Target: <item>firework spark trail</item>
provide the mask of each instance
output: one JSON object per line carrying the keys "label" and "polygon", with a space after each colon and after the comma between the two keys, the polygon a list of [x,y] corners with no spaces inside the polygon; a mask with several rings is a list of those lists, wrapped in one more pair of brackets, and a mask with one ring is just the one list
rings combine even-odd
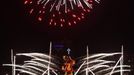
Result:
{"label": "firework spark trail", "polygon": [[[49,57],[48,55],[40,53],[18,53],[20,54],[16,54],[20,56],[21,55],[33,58],[34,59],[29,60],[32,62],[33,61],[41,61],[45,63],[49,63],[49,61],[46,59],[49,59]],[[54,63],[50,62],[51,63],[49,64],[56,65]],[[51,56],[50,58],[53,59]],[[41,57],[41,58],[40,59],[40,57]],[[47,60],[44,60],[45,59]],[[25,62],[25,61],[24,60],[24,62]],[[27,62],[27,61],[26,60],[26,62]]]}
{"label": "firework spark trail", "polygon": [[[89,53],[88,46],[87,47],[87,57],[89,57]],[[88,59],[85,61],[87,61],[86,66],[86,68],[90,67],[88,65]],[[86,75],[88,75],[88,69],[86,69]],[[93,72],[91,71],[90,69],[91,73]]]}
{"label": "firework spark trail", "polygon": [[[47,70],[48,67],[48,62],[49,64],[52,64],[51,66],[52,66],[52,67],[49,66],[49,69],[51,69],[54,70],[54,68],[52,68],[53,66],[56,66],[56,64],[54,64],[55,63],[49,62],[49,60],[41,59],[38,58],[38,56],[46,56],[45,54],[43,55],[39,53],[20,53],[16,55],[23,55],[23,56],[28,56],[28,57],[31,57],[32,59],[27,61],[24,61],[24,65],[14,65],[14,64],[3,64],[3,66],[13,66],[17,68],[21,68],[22,70],[18,70],[18,71],[21,71],[23,72],[26,71],[26,73],[30,73],[33,72],[32,70],[30,71],[30,69],[34,69],[41,72],[44,72],[45,69]],[[56,74],[56,72],[55,71],[52,72]],[[54,59],[54,58],[50,57],[51,59]],[[40,60],[40,61],[35,61],[35,60]],[[41,69],[40,67],[44,68],[44,69]],[[36,75],[36,71],[34,71]],[[40,62],[40,61],[43,61],[43,62]],[[47,63],[47,64],[44,64],[44,63]],[[26,69],[29,69],[28,71]],[[48,58],[49,59],[49,57]],[[43,62],[45,62],[43,63]],[[29,72],[28,72],[29,71]]]}
{"label": "firework spark trail", "polygon": [[42,62],[32,61],[23,61],[26,63],[23,65],[31,65],[29,64],[34,65],[36,66],[37,65],[40,67],[47,68],[47,64],[41,63]]}
{"label": "firework spark trail", "polygon": [[[45,21],[49,23],[49,25],[59,26],[61,27],[66,26],[70,26],[74,25],[81,20],[84,19],[85,15],[89,13],[93,8],[93,4],[94,2],[98,3],[101,1],[99,0],[36,0],[38,1],[32,0],[25,0],[24,3],[28,8],[29,6],[28,10],[31,15],[34,15],[32,14],[36,15],[38,20],[41,21]],[[81,15],[82,14],[84,15]],[[54,15],[56,16],[53,16]],[[76,16],[73,16],[74,15]]]}
{"label": "firework spark trail", "polygon": [[[97,56],[97,58],[94,58],[93,61],[91,60],[89,61],[87,64],[84,64],[84,65],[87,65],[88,64],[88,65],[90,65],[90,66],[88,66],[88,68],[85,67],[85,68],[82,68],[82,70],[80,72],[86,72],[87,69],[90,69],[91,71],[94,71],[100,68],[102,68],[102,70],[99,70],[99,71],[95,72],[95,74],[99,74],[99,73],[106,72],[106,74],[105,75],[111,75],[118,72],[121,72],[122,71],[122,72],[125,72],[125,71],[127,72],[130,71],[129,69],[118,69],[122,67],[122,68],[130,68],[130,66],[129,65],[120,65],[118,66],[119,62],[121,61],[122,58],[122,56],[120,57],[120,59],[117,61],[117,63],[115,64],[115,66],[111,66],[109,64],[114,64],[115,63],[115,61],[104,60],[100,59],[98,60],[98,58],[100,58],[101,57],[101,55],[103,55],[104,54],[96,55]],[[109,57],[109,55],[111,56],[111,54],[107,54],[106,57]],[[115,54],[119,54],[119,53],[114,53],[114,56]],[[91,58],[94,57],[93,55]],[[100,57],[98,57],[98,56],[100,56]],[[107,72],[109,72],[108,74]],[[90,62],[90,61],[92,61]],[[105,68],[103,69],[103,68]],[[115,70],[115,69],[117,69]],[[113,54],[112,54],[113,55]],[[107,56],[108,55],[108,56]],[[90,56],[89,56],[90,57]],[[85,59],[85,58],[84,58]],[[97,59],[97,60],[96,59]],[[84,61],[84,60],[83,60]],[[83,66],[84,67],[84,66]],[[90,71],[89,72],[90,72]]]}
{"label": "firework spark trail", "polygon": [[[11,57],[15,57],[13,58],[15,59],[11,58],[11,61],[14,63],[10,64],[3,64],[3,66],[12,66],[13,68],[13,75],[15,75],[16,70],[17,71],[21,71],[19,72],[24,73],[35,75],[39,75],[40,74],[44,75],[44,71],[45,73],[47,70],[48,75],[50,75],[50,69],[54,74],[58,75],[57,74],[54,70],[57,70],[55,68],[59,69],[58,68],[57,65],[53,62],[51,61],[52,59],[55,60],[52,56],[51,58],[51,52],[52,48],[51,47],[52,43],[50,43],[50,46],[49,55],[44,54],[40,53],[19,53],[14,56],[13,55],[13,51],[11,51]],[[25,57],[30,57],[31,59],[32,60],[28,60],[24,61],[24,64],[22,65],[18,65],[15,63],[16,61],[16,56],[27,56]]]}
{"label": "firework spark trail", "polygon": [[117,55],[121,54],[121,52],[116,52],[118,53],[101,53],[92,55],[88,57],[82,59],[82,60],[89,59],[96,59],[94,58],[99,59],[106,58],[107,57]]}
{"label": "firework spark trail", "polygon": [[[86,63],[86,75],[88,75],[88,72],[89,70],[92,75],[95,75],[91,69],[89,68],[87,67],[89,67],[88,62],[89,62],[87,58]],[[89,57],[89,49],[87,45],[87,57]]]}
{"label": "firework spark trail", "polygon": [[74,75],[77,75],[80,70],[82,67],[86,62],[85,60],[80,66],[77,71],[76,71]]}
{"label": "firework spark trail", "polygon": [[17,69],[15,70],[23,73],[25,73],[31,75],[39,75],[33,72],[22,69]]}
{"label": "firework spark trail", "polygon": [[[46,72],[49,74],[47,75],[50,75],[50,69],[51,71],[51,72],[55,74],[55,75],[59,75],[54,71],[58,69],[57,65],[54,63],[55,60],[58,61],[52,57],[51,56],[52,44],[50,41],[50,46],[49,55],[40,53],[17,53],[14,57],[12,49],[11,51],[11,60],[12,64],[3,64],[3,66],[12,66],[12,74],[15,75],[17,70],[18,71],[21,73],[26,73],[32,75],[30,74],[35,75],[42,75],[40,74],[45,75],[42,73]],[[32,58],[30,59],[32,60],[28,60],[24,61],[24,64],[22,65],[17,65],[16,62],[16,56],[24,56]],[[51,61],[53,58],[53,62]]]}
{"label": "firework spark trail", "polygon": [[45,54],[39,53],[19,53],[16,55],[22,55],[31,57],[35,58],[33,57],[38,57],[49,58],[49,57],[52,58],[50,56]]}
{"label": "firework spark trail", "polygon": [[[13,63],[15,66],[16,62],[16,56],[13,56],[13,61],[14,61]],[[17,74],[16,73],[15,69],[16,71],[16,67],[14,66],[13,65],[14,69],[13,67],[14,74],[13,75]]]}
{"label": "firework spark trail", "polygon": [[124,60],[124,56],[123,45],[121,47],[121,54],[122,58],[120,62],[120,67],[121,65],[120,70],[120,74],[123,75],[123,65],[124,61],[123,63]]}
{"label": "firework spark trail", "polygon": [[[112,74],[112,75],[116,73],[118,73],[122,70],[115,70]],[[128,69],[124,70],[123,68],[122,72],[129,72],[132,71]],[[109,73],[105,74],[103,75],[109,75]]]}
{"label": "firework spark trail", "polygon": [[[76,75],[80,73],[80,74],[84,72],[88,75],[90,72],[93,75],[99,75],[103,73],[103,75],[111,75],[115,73],[121,73],[119,74],[123,75],[124,72],[129,72],[130,70],[130,66],[128,65],[124,65],[123,62],[124,61],[123,58],[124,57],[123,54],[123,45],[122,47],[122,52],[112,53],[103,53],[91,55],[88,54],[89,53],[88,46],[87,48],[87,57],[83,57],[85,58],[80,59],[78,64],[82,63],[75,73],[74,75]],[[3,64],[3,66],[12,66],[13,68],[12,73],[13,71],[13,75],[15,75],[16,71],[19,71],[21,73],[26,73],[32,75],[30,74],[35,75],[46,75],[44,74],[50,75],[50,73],[52,73],[56,75],[59,75],[55,72],[58,70],[58,66],[53,62],[51,61],[52,59],[55,60],[55,58],[51,57],[51,47],[52,49],[51,45],[52,45],[50,42],[50,46],[49,55],[44,54],[40,53],[19,53],[14,56],[13,55],[13,51],[11,51],[11,57],[14,57],[12,58],[11,58],[12,64]],[[16,63],[16,56],[27,56],[25,57],[29,57],[32,59],[30,60],[26,60],[23,65],[17,65]],[[116,55],[120,56],[119,60],[117,62],[109,59],[106,58],[108,58],[118,56]],[[97,71],[98,70],[100,71]]]}
{"label": "firework spark trail", "polygon": [[[26,73],[32,73],[39,74],[39,73],[32,69],[28,68],[27,68],[24,66],[20,65],[8,64],[3,64],[3,66],[13,66],[17,68],[21,68],[19,69],[15,69],[15,71],[18,71]],[[25,71],[27,72],[24,72]]]}
{"label": "firework spark trail", "polygon": [[[13,51],[11,48],[11,63],[14,64],[14,60]],[[12,75],[14,75],[14,66],[12,66]]]}
{"label": "firework spark trail", "polygon": [[[109,71],[110,71],[114,68],[112,67],[108,67],[110,68],[103,69],[96,72],[97,75],[100,73],[106,72]],[[123,65],[122,67],[126,68],[130,68],[130,66],[128,65]],[[122,66],[118,65],[120,66],[116,66],[116,68],[120,68]],[[130,70],[129,69],[129,71],[130,71]]]}
{"label": "firework spark trail", "polygon": [[[81,63],[83,61],[87,61],[87,63],[83,65],[82,70],[79,72],[81,73],[85,72],[86,74],[87,75],[88,75],[89,72],[93,74],[91,75],[97,75],[95,74],[99,75],[99,73],[102,74],[100,73],[105,72],[105,74],[103,75],[111,75],[115,73],[119,73],[119,71],[121,75],[123,75],[123,72],[127,72],[131,70],[129,68],[131,67],[128,65],[124,65],[123,62],[123,47],[122,45],[121,52],[113,53],[103,53],[91,55],[89,57],[88,50],[88,46],[87,49],[87,57],[81,59],[80,62]],[[106,58],[110,57],[108,58],[113,57],[117,55],[121,55],[118,61],[117,62],[106,59]],[[100,70],[96,72],[97,71],[94,71],[98,69],[102,69]],[[115,66],[110,65],[112,64]],[[92,71],[87,71],[90,70]],[[91,66],[88,66],[89,65]],[[86,66],[88,67],[85,67]]]}

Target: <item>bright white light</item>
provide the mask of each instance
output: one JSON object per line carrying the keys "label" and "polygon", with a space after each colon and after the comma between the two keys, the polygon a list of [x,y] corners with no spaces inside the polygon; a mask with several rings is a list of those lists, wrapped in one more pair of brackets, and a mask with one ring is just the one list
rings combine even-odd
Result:
{"label": "bright white light", "polygon": [[[121,52],[113,53],[101,53],[88,56],[89,55],[88,52],[88,48],[87,51],[87,57],[84,58],[80,60],[80,64],[82,60],[83,61],[87,61],[87,63],[83,65],[83,66],[80,72],[81,73],[85,72],[86,74],[87,75],[89,74],[87,73],[91,73],[93,75],[97,75],[95,74],[100,75],[102,73],[105,75],[111,75],[115,73],[119,73],[119,71],[121,75],[123,75],[123,72],[126,71],[127,72],[131,70],[126,68],[130,68],[130,66],[128,65],[124,65],[123,62],[123,56],[124,58],[123,51],[123,47],[122,45]],[[114,60],[112,60],[112,61],[107,58],[114,57],[116,55],[120,55],[119,60],[117,62]],[[100,69],[99,71],[95,71],[99,69]],[[86,66],[87,65],[89,66]],[[112,66],[113,65],[115,66]]]}
{"label": "bright white light", "polygon": [[[100,53],[92,55],[89,55],[89,50],[87,46],[87,52],[86,57],[83,58],[79,60],[78,65],[79,63],[79,67],[74,74],[75,75],[79,75],[77,74],[84,75],[90,75],[88,74],[95,75],[112,75],[116,73],[120,73],[120,75],[123,75],[125,71],[126,72],[129,72],[130,70],[130,66],[128,65],[124,65],[124,58],[123,60],[124,55],[123,51],[123,47],[122,45],[121,52],[109,53]],[[53,58],[52,55],[52,43],[50,43],[49,55],[40,53],[19,53],[15,56],[13,55],[13,51],[11,51],[11,55],[12,59],[11,57],[12,64],[3,64],[3,66],[11,66],[12,68],[12,74],[14,75],[17,73],[15,72],[25,73],[31,75],[50,75],[51,73],[55,75],[59,75],[58,74],[57,72],[60,67],[55,63],[51,61],[52,59],[55,60],[54,56]],[[20,56],[24,56],[32,58],[30,59],[32,60],[26,60],[23,65],[17,65],[16,63],[16,56]],[[119,59],[118,60],[110,59],[108,58],[115,57],[117,58],[119,55]]]}

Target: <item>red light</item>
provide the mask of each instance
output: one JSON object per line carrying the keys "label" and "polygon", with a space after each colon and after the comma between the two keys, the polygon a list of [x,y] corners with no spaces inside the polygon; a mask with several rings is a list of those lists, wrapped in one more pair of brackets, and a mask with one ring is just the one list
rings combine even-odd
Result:
{"label": "red light", "polygon": [[65,19],[63,19],[63,22],[65,22]]}
{"label": "red light", "polygon": [[67,13],[66,9],[65,12],[66,13]]}
{"label": "red light", "polygon": [[51,19],[50,22],[53,22],[53,19]]}
{"label": "red light", "polygon": [[90,12],[89,8],[88,10],[87,8],[87,12]]}
{"label": "red light", "polygon": [[56,26],[56,22],[54,22],[55,27]]}
{"label": "red light", "polygon": [[81,13],[81,15],[84,15],[84,13]]}
{"label": "red light", "polygon": [[81,20],[80,16],[79,18],[78,16],[78,20]]}
{"label": "red light", "polygon": [[71,26],[71,24],[72,23],[68,22],[69,26]]}
{"label": "red light", "polygon": [[69,12],[70,12],[70,9],[66,10]]}
{"label": "red light", "polygon": [[31,9],[30,12],[31,15],[34,9]]}
{"label": "red light", "polygon": [[80,17],[83,19],[84,19],[84,16]]}
{"label": "red light", "polygon": [[41,10],[38,12],[41,13]]}
{"label": "red light", "polygon": [[53,17],[55,17],[55,14],[53,14]]}
{"label": "red light", "polygon": [[94,2],[91,0],[90,0],[90,2]]}
{"label": "red light", "polygon": [[39,19],[37,20],[42,21],[42,18],[40,17],[37,18]]}
{"label": "red light", "polygon": [[49,26],[50,25],[53,23],[49,22]]}
{"label": "red light", "polygon": [[74,24],[76,24],[76,21],[74,21]]}
{"label": "red light", "polygon": [[63,24],[59,25],[62,27],[63,27]]}
{"label": "red light", "polygon": [[81,6],[82,5],[78,4],[78,7],[81,8]]}
{"label": "red light", "polygon": [[32,4],[32,1],[30,1],[30,4]]}
{"label": "red light", "polygon": [[58,13],[61,14],[61,12]]}
{"label": "red light", "polygon": [[26,4],[29,2],[27,0],[23,3]]}
{"label": "red light", "polygon": [[85,11],[87,10],[83,9],[84,12],[87,12]]}
{"label": "red light", "polygon": [[76,17],[76,15],[74,14],[71,16]]}
{"label": "red light", "polygon": [[61,22],[64,20],[60,19]]}
{"label": "red light", "polygon": [[45,11],[42,12],[45,13]]}
{"label": "red light", "polygon": [[[60,0],[56,1],[58,0],[46,0],[48,1],[44,0],[24,0],[24,5],[25,3],[26,7],[30,7],[28,9],[28,13],[37,18],[35,19],[38,21],[40,21],[47,22],[48,26],[49,24],[54,26],[56,25],[60,27],[66,27],[66,24],[68,27],[68,25],[70,26],[77,23],[79,21],[86,17],[85,15],[89,12],[91,11],[93,3],[90,3],[94,1],[92,0],[80,0],[78,1],[74,0],[75,1],[77,2],[72,2],[73,0],[69,0],[65,0],[66,2]],[[100,1],[98,0],[93,0],[98,3]]]}

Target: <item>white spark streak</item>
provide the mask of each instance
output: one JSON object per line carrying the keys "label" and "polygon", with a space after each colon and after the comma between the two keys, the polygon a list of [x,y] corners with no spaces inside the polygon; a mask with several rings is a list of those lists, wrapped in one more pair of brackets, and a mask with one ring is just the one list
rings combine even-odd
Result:
{"label": "white spark streak", "polygon": [[[22,70],[26,70],[30,72],[36,72],[32,70],[33,69],[27,68],[26,67],[26,66],[19,65],[9,64],[3,64],[3,66],[15,66],[17,68],[21,68]],[[15,70],[16,70],[16,69],[15,68]]]}
{"label": "white spark streak", "polygon": [[[92,9],[91,3],[90,3],[86,0],[53,0],[55,1],[49,0],[38,0],[37,3],[38,5],[42,5],[43,4],[44,9],[48,3],[49,4],[50,3],[52,5],[50,9],[50,11],[54,9],[55,7],[57,11],[59,11],[61,7],[61,6],[65,6],[64,9],[66,12],[68,8],[69,10],[69,5],[71,5],[71,9],[74,10],[74,6],[78,6],[79,8],[79,6],[83,8],[84,8],[83,4],[84,6],[84,2],[87,6],[88,7],[91,9]],[[99,0],[95,0],[95,2],[99,3],[101,1]],[[69,3],[69,4],[68,5],[68,3]]]}
{"label": "white spark streak", "polygon": [[94,0],[98,3],[100,3],[100,0]]}
{"label": "white spark streak", "polygon": [[[119,73],[120,71],[121,70],[116,70],[115,72],[114,70],[112,74]],[[130,72],[132,70],[122,70],[123,72],[127,71],[125,72]],[[104,75],[109,75],[109,73],[108,73]]]}
{"label": "white spark streak", "polygon": [[21,56],[20,55],[31,57],[35,58],[38,57],[48,58],[50,58],[48,57],[53,58],[45,54],[39,53],[17,53],[19,54],[15,54],[17,55]]}
{"label": "white spark streak", "polygon": [[[88,46],[87,47],[87,57],[89,57],[89,53]],[[88,63],[89,63],[87,58],[86,62],[87,61],[86,67],[88,68]],[[88,75],[88,69],[86,69],[86,75]],[[92,73],[92,72],[91,71],[91,73]]]}
{"label": "white spark streak", "polygon": [[122,58],[122,55],[115,65],[110,73],[110,75],[112,75],[115,69]]}
{"label": "white spark streak", "polygon": [[38,65],[40,67],[47,68],[47,64],[40,63],[35,61],[23,61],[26,63],[25,65],[32,63],[30,64],[34,65]]}
{"label": "white spark streak", "polygon": [[[37,58],[35,59],[30,59],[33,61],[41,61],[45,63],[49,63],[49,61],[42,59]],[[50,64],[55,65],[54,63],[50,62]]]}
{"label": "white spark streak", "polygon": [[83,72],[87,70],[87,69],[94,70],[98,68],[103,67],[103,68],[106,67],[111,67],[107,65],[97,65],[90,67],[86,68],[80,72]]}
{"label": "white spark streak", "polygon": [[14,63],[12,64],[14,64],[13,68],[14,74],[13,75],[17,74],[16,73],[16,66],[15,68],[16,60],[16,56],[14,56]]}
{"label": "white spark streak", "polygon": [[95,54],[91,56],[84,58],[83,60],[87,59],[91,59],[99,57],[97,58],[100,59],[110,56],[112,56],[117,55],[122,53],[120,52],[116,53],[103,53]]}
{"label": "white spark streak", "polygon": [[[123,52],[109,53],[103,53],[91,55],[89,57],[89,53],[88,46],[87,47],[87,57],[81,59],[80,62],[81,63],[82,63],[75,73],[74,75],[78,75],[76,74],[86,72],[86,75],[88,75],[88,73],[91,73],[93,75],[98,75],[102,73],[105,75],[113,75],[115,73],[120,73],[120,75],[123,75],[125,71],[126,72],[129,72],[130,70],[130,66],[128,65],[124,65],[123,62],[124,61],[123,56],[124,58],[123,51],[123,45],[121,49],[122,51]],[[25,73],[31,75],[41,75],[39,74],[44,75],[50,75],[50,72],[56,75],[59,75],[56,72],[58,67],[55,63],[50,60],[55,59],[51,57],[52,53],[52,44],[50,41],[49,55],[44,54],[40,53],[19,53],[16,55],[20,56],[20,55],[24,56],[31,57],[31,60],[24,61],[24,64],[22,65],[16,65],[16,56],[13,56],[13,52],[11,49],[11,60],[12,64],[3,64],[3,66],[11,66],[12,68],[12,74],[15,75],[17,70],[18,71],[21,73]],[[105,58],[114,56],[117,55],[121,55],[118,61],[116,62],[109,59],[109,60]],[[56,67],[56,69],[54,68],[51,67]],[[100,71],[95,71],[98,70]],[[99,70],[100,69],[102,70]]]}
{"label": "white spark streak", "polygon": [[93,59],[95,60],[92,60],[86,64],[88,64],[99,63],[115,63],[115,61],[111,61],[103,60],[99,60]]}
{"label": "white spark streak", "polygon": [[[103,69],[95,73],[97,74],[107,71],[109,71],[113,69],[113,67],[108,67],[110,68]],[[122,67],[126,68],[130,68],[130,66],[128,65],[123,65]],[[118,65],[120,66],[116,66],[116,68],[120,68],[122,66]]]}
{"label": "white spark streak", "polygon": [[120,67],[121,65],[120,70],[120,74],[123,75],[123,66],[122,68],[124,59],[122,58],[124,58],[123,55],[123,44],[121,48],[121,53],[122,59],[120,61]]}
{"label": "white spark streak", "polygon": [[48,70],[48,69],[42,73],[42,75],[46,74]]}
{"label": "white spark streak", "polygon": [[24,68],[24,67],[20,65],[8,64],[3,64],[3,66],[14,66],[22,68]]}
{"label": "white spark streak", "polygon": [[86,5],[91,9],[92,9],[92,5],[87,2],[87,0],[83,0]]}
{"label": "white spark streak", "polygon": [[19,72],[26,73],[32,75],[39,75],[32,72],[26,70],[20,69],[16,69],[16,71],[21,71]]}
{"label": "white spark streak", "polygon": [[33,64],[31,66],[27,65],[29,66],[23,66],[26,68],[30,68],[43,72],[45,71],[34,66],[32,66]]}
{"label": "white spark streak", "polygon": [[[127,71],[126,72],[130,71],[129,67],[130,69],[130,66],[128,65],[124,65],[123,62],[124,61],[123,58],[123,45],[121,49],[122,51],[121,52],[111,53],[107,53],[93,54],[95,55],[88,56],[88,48],[87,51],[87,57],[82,59],[81,61],[80,59],[80,64],[82,60],[83,61],[87,61],[87,63],[83,65],[83,67],[81,71],[79,72],[86,72],[86,75],[88,75],[87,71],[88,69],[92,71],[91,74],[93,71],[93,74],[91,75],[96,75],[97,74],[98,75],[104,72],[105,74],[103,75],[112,75],[112,74],[120,72],[120,75],[123,75],[123,72]],[[106,58],[115,56],[116,55],[121,55],[121,56],[117,62],[106,59]],[[94,70],[98,70],[100,71],[95,72],[97,71]],[[87,66],[87,67],[84,66],[88,65]],[[98,69],[102,69],[100,70]],[[91,66],[88,66],[89,65]],[[113,65],[115,66],[112,66]]]}
{"label": "white spark streak", "polygon": [[53,69],[52,72],[56,75],[58,75]]}
{"label": "white spark streak", "polygon": [[74,75],[78,75],[77,74],[85,63],[87,62],[85,61],[84,60],[83,64],[81,64],[77,71],[76,71]]}
{"label": "white spark streak", "polygon": [[[11,48],[11,63],[14,64],[14,60],[13,51]],[[14,75],[14,66],[12,66],[12,75]]]}

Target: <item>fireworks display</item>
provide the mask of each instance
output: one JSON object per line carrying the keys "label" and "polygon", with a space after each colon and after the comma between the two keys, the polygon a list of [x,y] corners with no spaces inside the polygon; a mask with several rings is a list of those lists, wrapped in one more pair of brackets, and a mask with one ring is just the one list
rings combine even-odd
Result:
{"label": "fireworks display", "polygon": [[[127,73],[131,71],[130,69],[130,65],[125,65],[124,62],[124,54],[123,47],[122,45],[122,50],[121,52],[109,53],[101,53],[90,55],[89,56],[89,51],[87,46],[87,54],[86,56],[82,56],[82,58],[80,58],[76,65],[78,66],[78,69],[75,69],[75,71],[74,75],[110,75],[117,74],[124,75],[124,73]],[[57,64],[62,64],[56,57],[51,54],[52,52],[51,45],[50,43],[49,55],[42,53],[18,53],[14,55],[12,49],[11,52],[11,58],[12,64],[3,64],[3,66],[11,66],[12,68],[12,75],[16,75],[17,74],[21,75],[25,74],[32,75],[61,75],[60,69],[61,67]],[[17,64],[16,61],[17,61],[16,58],[16,57],[21,56],[29,57],[32,59],[26,60],[25,59],[24,64]],[[115,57],[116,58],[118,59],[116,61]],[[119,58],[116,57],[118,57],[119,55]]]}
{"label": "fireworks display", "polygon": [[25,6],[28,7],[28,11],[30,14],[31,15],[36,15],[36,19],[39,21],[44,21],[48,23],[50,25],[63,27],[64,26],[71,26],[76,24],[83,19],[84,19],[86,14],[90,12],[93,8],[93,2],[95,2],[99,3],[101,1],[99,0],[25,0],[24,3]]}

